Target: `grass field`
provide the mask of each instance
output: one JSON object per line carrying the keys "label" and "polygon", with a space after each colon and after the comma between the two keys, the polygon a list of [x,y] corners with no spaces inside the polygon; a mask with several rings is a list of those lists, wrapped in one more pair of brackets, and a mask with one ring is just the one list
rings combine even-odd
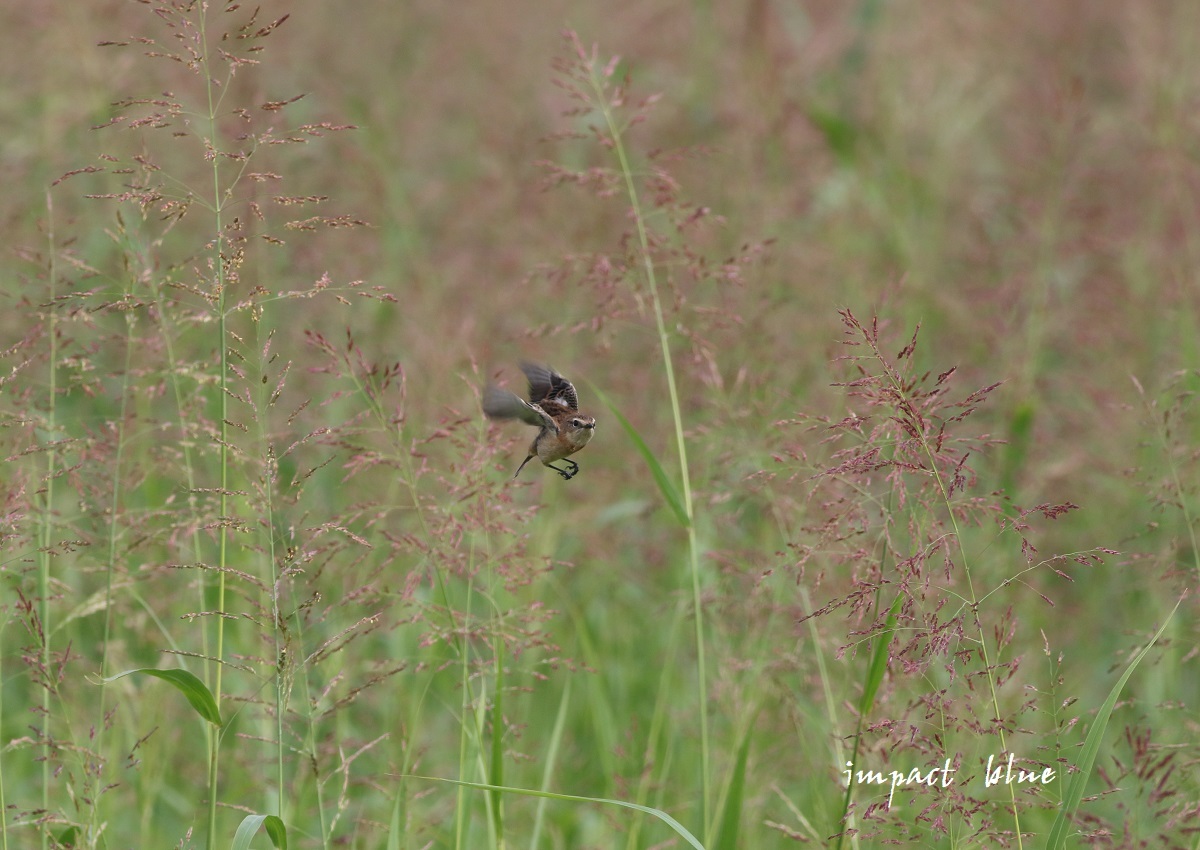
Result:
{"label": "grass field", "polygon": [[[1188,0],[970,3],[855,2],[390,4],[129,2],[12,4],[0,8],[6,282],[0,319],[1,501],[0,848],[284,847],[355,848],[1200,847],[1197,488],[1200,309],[1200,6]],[[534,430],[483,418],[479,397],[490,380],[522,393],[521,360],[551,364],[574,382],[598,429],[569,482],[533,461],[513,480]]]}

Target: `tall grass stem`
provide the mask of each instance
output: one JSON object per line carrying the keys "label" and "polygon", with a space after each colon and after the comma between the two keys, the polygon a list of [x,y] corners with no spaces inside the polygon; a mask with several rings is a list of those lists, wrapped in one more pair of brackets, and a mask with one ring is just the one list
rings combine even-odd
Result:
{"label": "tall grass stem", "polygon": [[699,552],[686,443],[682,415],[669,338],[659,294],[657,276],[648,235],[645,213],[640,201],[632,167],[624,143],[624,131],[617,121],[610,102],[606,96],[603,80],[593,60],[588,65],[595,100],[603,116],[624,183],[636,227],[643,272],[650,294],[671,407],[676,447],[680,466],[681,490],[685,515],[695,632],[694,637],[696,651],[698,708],[700,725],[702,804],[701,822],[706,836],[711,828],[711,770],[704,612],[702,603]]}

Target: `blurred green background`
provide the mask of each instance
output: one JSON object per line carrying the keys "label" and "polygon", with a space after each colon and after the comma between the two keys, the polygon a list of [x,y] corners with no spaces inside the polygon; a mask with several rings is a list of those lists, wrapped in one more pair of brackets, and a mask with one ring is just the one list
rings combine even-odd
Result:
{"label": "blurred green background", "polygon": [[[673,279],[667,289],[683,407],[719,631],[715,668],[742,670],[740,589],[770,570],[788,576],[789,548],[807,522],[801,482],[792,501],[762,495],[757,473],[797,473],[779,458],[818,447],[781,423],[805,411],[839,420],[849,409],[833,358],[844,353],[838,307],[881,318],[897,351],[921,325],[917,365],[936,374],[954,365],[962,392],[1005,381],[969,422],[972,432],[1007,442],[976,459],[982,495],[1001,489],[1017,505],[1070,501],[1082,507],[1044,529],[1037,542],[1043,554],[1110,547],[1123,553],[1053,589],[1053,611],[1027,596],[1024,651],[1067,650],[1068,690],[1095,706],[1115,680],[1113,672],[1197,577],[1190,539],[1198,423],[1188,404],[1197,387],[1200,149],[1200,5],[1188,0],[1136,3],[1096,0],[973,2],[663,2],[297,2],[263,5],[262,22],[291,14],[228,93],[239,105],[305,96],[280,114],[279,128],[327,120],[358,129],[264,154],[295,195],[329,195],[321,212],[364,220],[371,226],[303,234],[275,253],[247,255],[242,282],[275,291],[303,290],[322,276],[380,287],[398,300],[330,310],[323,301],[287,301],[266,317],[276,351],[297,360],[296,387],[314,399],[309,428],[356,407],[301,372],[309,329],[339,344],[348,329],[367,360],[403,367],[405,431],[414,440],[449,428],[461,438],[432,443],[422,461],[437,472],[416,490],[437,505],[472,451],[489,451],[494,483],[516,467],[529,436],[515,426],[491,433],[478,423],[477,387],[500,372],[515,387],[517,359],[549,362],[571,378],[601,425],[571,483],[536,467],[532,485],[503,497],[541,510],[508,520],[531,556],[574,565],[555,574],[552,630],[566,657],[603,670],[603,685],[624,708],[600,746],[637,748],[665,656],[645,649],[683,584],[676,569],[680,542],[642,460],[589,388],[602,388],[671,470],[677,469],[657,343],[641,291],[613,291],[588,273],[628,226],[623,202],[546,184],[545,159],[579,169],[599,163],[597,149],[548,137],[572,126],[566,92],[551,82],[565,27],[620,61],[635,97],[663,96],[628,138],[639,152],[685,150],[666,164],[688,200],[722,218],[693,243],[715,265],[764,243],[733,281]],[[0,165],[5,277],[0,341],[6,349],[25,336],[41,303],[46,231],[101,277],[122,265],[113,201],[82,197],[120,189],[110,174],[57,177],[151,142],[122,128],[99,129],[123,98],[186,97],[195,79],[178,65],[100,43],[149,33],[170,39],[147,4],[56,2],[0,5]],[[1147,696],[1136,717],[1178,744],[1196,727],[1195,606],[1188,599],[1162,661],[1141,682]],[[205,224],[191,216],[152,250],[174,262],[200,249]],[[333,513],[377,497],[360,481],[340,492],[336,465],[315,489]],[[752,793],[756,843],[784,834],[760,824],[785,819],[766,776]],[[782,665],[804,670],[802,633],[785,616],[771,626]],[[203,172],[196,150],[184,145],[155,154],[180,176]],[[836,767],[813,742],[815,769],[836,812]],[[19,411],[38,385],[6,387],[5,407]],[[716,704],[737,703],[736,688],[716,672]],[[117,358],[100,345],[83,355],[103,373]],[[594,825],[561,846],[583,846],[610,833]],[[778,728],[805,729],[804,710],[785,709]],[[101,392],[95,412],[75,406],[83,423],[108,417]],[[514,722],[545,729],[553,716],[532,711]],[[362,826],[361,846],[382,846],[382,831]],[[558,790],[600,794],[580,779]],[[141,833],[177,841],[173,826]],[[387,581],[404,585],[403,556]],[[610,792],[621,768],[604,765]],[[847,642],[835,626],[826,650]],[[816,605],[834,592],[813,586]],[[580,718],[579,738],[597,734]]]}
{"label": "blurred green background", "polygon": [[[361,129],[288,154],[288,180],[297,194],[329,194],[332,206],[373,223],[374,229],[306,243],[286,271],[300,285],[328,271],[338,280],[363,279],[403,295],[403,309],[368,317],[380,346],[410,365],[411,388],[431,409],[468,403],[452,376],[472,357],[489,369],[521,355],[546,358],[633,399],[642,388],[621,355],[646,343],[628,333],[527,338],[548,325],[585,323],[595,304],[530,276],[541,266],[595,249],[619,222],[619,212],[581,209],[570,193],[541,191],[539,161],[564,155],[543,137],[561,128],[565,97],[548,80],[564,26],[622,58],[638,92],[664,97],[635,140],[645,149],[704,146],[713,151],[672,166],[689,196],[729,222],[714,239],[716,256],[744,242],[773,239],[767,268],[728,298],[743,322],[721,339],[726,380],[743,368],[784,413],[817,390],[837,330],[836,306],[877,313],[906,329],[919,320],[937,343],[938,365],[957,364],[987,381],[1008,380],[1002,403],[1055,412],[1035,417],[1031,441],[1044,460],[1021,469],[1019,494],[1102,493],[1110,505],[1140,440],[1129,374],[1149,385],[1195,363],[1194,113],[1197,11],[1192,4],[1053,3],[763,3],[728,4],[356,4],[353,9],[303,2],[263,10],[262,19],[292,13],[247,85],[260,100],[306,95],[289,120],[341,120]],[[91,164],[112,138],[91,130],[122,97],[152,96],[173,83],[173,70],[96,43],[146,32],[143,5],[116,3],[6,5],[4,14],[4,226],[10,246],[39,245],[45,186],[68,170]],[[53,195],[61,232],[103,243],[95,228],[73,228],[78,216],[106,217],[69,183]]]}

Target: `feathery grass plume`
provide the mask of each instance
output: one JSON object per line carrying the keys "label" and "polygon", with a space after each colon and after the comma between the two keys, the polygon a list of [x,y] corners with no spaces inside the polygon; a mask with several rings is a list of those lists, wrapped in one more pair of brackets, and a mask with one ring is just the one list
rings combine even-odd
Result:
{"label": "feathery grass plume", "polygon": [[[316,812],[302,829],[328,837],[344,803],[322,798],[319,784],[345,770],[323,750],[331,715],[404,665],[348,665],[332,676],[330,661],[381,626],[364,593],[350,605],[315,582],[323,562],[339,561],[341,582],[363,569],[371,544],[336,515],[314,516],[328,483],[319,481],[343,426],[314,424],[308,400],[323,391],[291,368],[300,354],[281,330],[304,322],[303,305],[310,298],[392,297],[359,281],[337,286],[325,274],[306,286],[280,285],[283,248],[319,227],[360,226],[353,216],[294,214],[327,198],[282,194],[283,150],[351,127],[331,122],[285,123],[288,101],[254,100],[265,44],[288,18],[264,20],[256,10],[165,2],[146,15],[149,34],[101,44],[137,54],[158,94],[123,97],[96,129],[108,142],[101,163],[71,170],[56,181],[50,197],[78,189],[110,210],[109,248],[56,235],[53,203],[48,204],[45,288],[28,296],[42,314],[26,344],[27,362],[41,365],[43,380],[24,389],[23,470],[9,480],[42,479],[26,493],[30,525],[14,533],[38,554],[39,565],[24,586],[30,683],[40,702],[36,730],[43,778],[15,801],[18,822],[35,826],[43,846],[55,841],[91,846],[160,844],[184,834],[177,820],[150,817],[149,790],[207,771],[207,785],[175,791],[196,805],[185,821],[201,821],[204,844],[215,847],[234,834],[233,824],[218,817],[219,805],[264,806],[291,821],[295,811]],[[206,724],[188,714],[180,694],[144,678],[109,675],[148,663],[190,688],[188,699],[208,707]],[[236,776],[256,776],[253,787],[271,792],[250,794]],[[353,672],[353,685],[327,684]]]}
{"label": "feathery grass plume", "polygon": [[1011,756],[1027,776],[1061,776],[1069,770],[1067,758],[1047,746],[1062,730],[1046,721],[1052,707],[1029,697],[1018,671],[1024,676],[1020,612],[1031,604],[1047,606],[1082,567],[1093,567],[1114,550],[1098,548],[1047,558],[1038,554],[1031,526],[1033,518],[1054,519],[1077,508],[1071,502],[1017,509],[999,496],[976,494],[978,478],[971,462],[996,443],[989,436],[964,433],[972,416],[999,384],[955,394],[953,367],[935,375],[916,371],[917,332],[892,356],[878,320],[863,323],[849,310],[841,311],[849,353],[839,357],[852,375],[835,385],[844,388],[852,411],[842,419],[816,417],[806,431],[829,457],[812,475],[810,504],[818,509],[796,550],[795,570],[830,600],[801,614],[799,622],[826,621],[838,611],[847,618],[848,632],[835,657],[847,671],[861,667],[862,695],[854,722],[837,722],[852,744],[841,765],[856,775],[867,765],[883,773],[940,770],[938,782],[916,782],[892,793],[873,785],[848,783],[836,833],[839,845],[900,835],[925,835],[930,842],[961,833],[1023,847],[1023,835],[1053,811],[1059,793],[1049,782],[987,783],[994,767]]}

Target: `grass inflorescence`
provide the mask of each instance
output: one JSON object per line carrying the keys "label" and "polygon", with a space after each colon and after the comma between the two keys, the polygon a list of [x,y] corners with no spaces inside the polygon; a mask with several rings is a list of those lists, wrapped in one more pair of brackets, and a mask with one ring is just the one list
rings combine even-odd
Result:
{"label": "grass inflorescence", "polygon": [[[634,46],[623,59],[526,15],[532,97],[517,90],[527,57],[481,51],[449,71],[424,49],[367,50],[436,30],[505,45],[506,20],[403,9],[397,36],[373,12],[176,1],[127,3],[109,20],[86,19],[91,41],[77,119],[7,200],[27,195],[16,225],[21,278],[5,296],[0,444],[3,448],[0,847],[699,847],[1194,847],[1200,812],[1194,767],[1196,518],[1195,304],[1173,263],[1190,251],[1147,227],[1121,263],[1134,291],[1172,304],[1162,322],[1114,324],[1100,309],[1060,322],[1083,267],[1112,289],[1114,235],[1087,178],[1116,167],[1101,143],[1071,159],[1069,143],[988,111],[1007,94],[964,72],[961,38],[938,21],[916,32],[869,3],[855,19],[803,22],[781,7],[696,10],[677,46],[664,17],[610,37]],[[528,437],[481,416],[481,389],[521,358],[568,373],[598,428],[570,482],[533,465],[514,483],[509,462]],[[906,65],[961,83],[919,103],[941,119],[913,122]],[[1078,90],[1065,85],[1045,108],[1064,135],[1086,120]],[[1122,366],[1072,358],[1109,336],[1138,355]],[[1037,176],[995,171],[1008,150],[1047,152]],[[1159,119],[1160,169],[1184,168],[1167,154],[1179,128]],[[320,50],[321,31],[343,33],[364,51]],[[809,24],[837,39],[794,50]],[[465,110],[478,72],[492,94]],[[1158,25],[1131,12],[1149,45]]]}

